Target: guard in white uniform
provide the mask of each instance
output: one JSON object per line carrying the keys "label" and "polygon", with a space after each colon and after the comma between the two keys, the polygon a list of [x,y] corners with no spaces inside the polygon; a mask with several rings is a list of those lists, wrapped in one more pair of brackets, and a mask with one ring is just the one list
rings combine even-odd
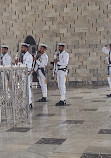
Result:
{"label": "guard in white uniform", "polygon": [[[10,66],[11,64],[11,58],[9,54],[8,53],[8,46],[7,45],[3,45],[1,46],[2,50],[2,55],[3,53],[2,60],[2,65],[6,66]],[[7,76],[3,74],[5,73],[3,72],[1,72],[2,80],[3,85],[3,89],[4,89],[6,85],[6,89],[8,90],[8,73]]]}
{"label": "guard in white uniform", "polygon": [[[102,48],[102,52],[106,54],[107,54],[107,59],[106,57],[108,64],[108,77],[107,78],[110,89],[111,91],[111,42],[109,45],[109,48],[107,48],[107,45]],[[107,96],[107,97],[111,97],[111,94],[110,94],[108,95]]]}
{"label": "guard in white uniform", "polygon": [[[32,108],[32,96],[31,85],[32,73],[31,75],[32,68],[33,58],[31,54],[30,54],[28,50],[29,46],[30,45],[26,43],[22,43],[21,46],[21,52],[24,53],[23,59],[23,63],[22,64],[26,66],[28,67],[28,79],[29,93],[29,107]],[[17,64],[21,64],[22,63],[19,63]]]}
{"label": "guard in white uniform", "polygon": [[60,43],[58,44],[59,48],[58,46],[59,51],[57,55],[58,56],[57,59],[54,59],[54,63],[56,64],[56,71],[57,75],[58,87],[59,88],[61,97],[60,100],[56,105],[57,106],[62,106],[66,105],[66,81],[67,71],[67,67],[69,60],[69,54],[64,50],[65,46],[65,45],[64,43]]}
{"label": "guard in white uniform", "polygon": [[43,44],[41,44],[40,47],[40,51],[41,55],[39,57],[36,62],[36,65],[34,70],[37,71],[38,71],[39,81],[40,87],[41,85],[42,95],[43,95],[42,99],[41,99],[37,102],[46,102],[47,100],[47,87],[46,74],[45,73],[46,67],[48,63],[48,57],[46,53],[47,47],[47,45]]}

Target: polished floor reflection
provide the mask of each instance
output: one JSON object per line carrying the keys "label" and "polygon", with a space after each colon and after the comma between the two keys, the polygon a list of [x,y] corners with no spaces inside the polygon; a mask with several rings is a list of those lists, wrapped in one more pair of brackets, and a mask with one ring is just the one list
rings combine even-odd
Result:
{"label": "polished floor reflection", "polygon": [[15,128],[8,124],[7,126],[4,121],[0,126],[0,158],[110,158],[111,156],[111,99],[105,97],[109,92],[107,87],[100,87],[96,88],[68,88],[67,95],[67,102],[68,106],[62,107],[58,107],[54,106],[57,101],[59,101],[59,94],[58,90],[53,89],[49,90],[48,99],[48,103],[41,103],[35,102],[41,97],[41,93],[40,89],[33,89],[34,99],[33,97],[34,103],[34,108],[30,112],[30,124],[23,123],[18,125]]}

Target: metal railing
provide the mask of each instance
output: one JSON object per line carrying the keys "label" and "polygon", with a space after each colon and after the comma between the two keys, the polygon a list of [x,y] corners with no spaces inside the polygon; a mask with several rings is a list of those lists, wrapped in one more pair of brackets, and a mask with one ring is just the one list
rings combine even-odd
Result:
{"label": "metal railing", "polygon": [[7,123],[9,122],[13,122],[14,125],[23,121],[28,121],[29,117],[29,108],[28,89],[28,71],[27,67],[21,66],[2,66],[0,65],[1,78],[0,81],[0,99],[1,115],[1,119],[7,121]]}

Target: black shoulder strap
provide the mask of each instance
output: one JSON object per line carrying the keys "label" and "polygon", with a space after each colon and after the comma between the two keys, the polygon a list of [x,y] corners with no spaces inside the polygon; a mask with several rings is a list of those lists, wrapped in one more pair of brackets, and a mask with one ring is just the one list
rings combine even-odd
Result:
{"label": "black shoulder strap", "polygon": [[111,60],[110,55],[111,53],[109,51],[109,64],[111,64]]}

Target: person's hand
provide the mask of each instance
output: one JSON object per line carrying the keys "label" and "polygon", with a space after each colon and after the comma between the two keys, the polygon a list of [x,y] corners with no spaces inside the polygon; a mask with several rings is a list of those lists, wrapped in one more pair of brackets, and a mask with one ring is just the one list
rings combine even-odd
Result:
{"label": "person's hand", "polygon": [[54,63],[57,64],[57,59],[54,59]]}
{"label": "person's hand", "polygon": [[32,73],[36,72],[34,71],[36,70],[32,69]]}
{"label": "person's hand", "polygon": [[32,68],[31,73],[34,74],[35,72],[34,68],[33,70]]}
{"label": "person's hand", "polygon": [[17,66],[18,62],[18,58],[15,58],[15,63]]}
{"label": "person's hand", "polygon": [[37,57],[34,57],[34,61],[38,60],[37,59]]}

